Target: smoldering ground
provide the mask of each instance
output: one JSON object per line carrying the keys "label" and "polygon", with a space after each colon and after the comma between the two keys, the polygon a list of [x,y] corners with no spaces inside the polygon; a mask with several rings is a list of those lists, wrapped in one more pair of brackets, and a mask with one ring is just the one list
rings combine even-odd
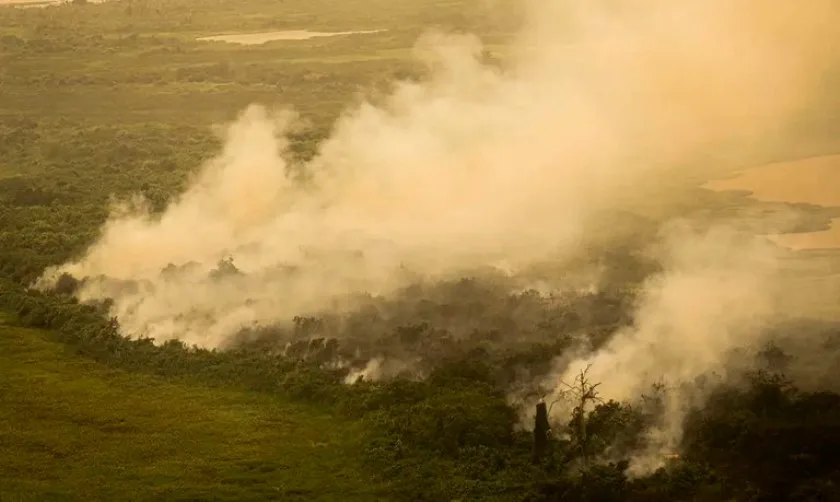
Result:
{"label": "smoldering ground", "polygon": [[[193,184],[160,214],[151,215],[138,203],[121,206],[104,225],[101,236],[80,259],[48,271],[39,284],[50,285],[62,272],[86,279],[77,294],[81,300],[110,298],[124,334],[218,348],[278,325],[277,333],[299,333],[303,324],[282,328],[296,316],[335,317],[330,333],[355,338],[357,349],[344,357],[397,361],[396,372],[419,356],[404,343],[390,343],[392,354],[378,354],[370,339],[389,336],[404,310],[393,306],[411,284],[452,284],[465,275],[489,274],[495,300],[518,298],[516,290],[543,289],[515,308],[476,307],[426,316],[436,321],[402,337],[434,337],[438,329],[481,340],[481,344],[548,343],[570,334],[602,333],[579,360],[550,360],[514,379],[564,378],[591,362],[605,394],[626,399],[660,377],[687,381],[716,367],[733,347],[756,342],[784,311],[784,297],[796,293],[776,272],[780,264],[771,245],[735,230],[745,222],[694,222],[695,231],[666,224],[671,218],[693,218],[686,181],[714,174],[718,167],[697,161],[712,156],[729,165],[772,154],[785,141],[792,122],[820,103],[823,77],[837,65],[839,7],[831,0],[816,0],[800,7],[783,0],[672,2],[542,0],[529,2],[529,15],[503,68],[482,64],[478,37],[432,33],[418,41],[416,55],[430,70],[427,80],[396,83],[388,98],[348,108],[312,160],[299,166],[290,158],[286,134],[296,121],[293,112],[250,106],[226,129],[223,151],[199,171]],[[526,309],[587,318],[587,313],[605,308],[604,320],[566,324],[523,320]],[[349,328],[373,308],[387,320],[366,335]],[[632,290],[616,309],[583,305],[586,301],[603,300],[622,287]],[[624,227],[616,214],[631,218],[633,227]],[[657,215],[652,219],[632,219],[639,212]],[[520,319],[493,327],[491,320]],[[580,346],[574,336],[564,346]]]}

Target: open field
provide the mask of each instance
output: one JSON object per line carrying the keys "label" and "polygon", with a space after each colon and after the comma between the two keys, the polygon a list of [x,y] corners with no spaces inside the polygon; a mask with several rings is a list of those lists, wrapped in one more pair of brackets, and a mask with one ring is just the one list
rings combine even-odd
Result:
{"label": "open field", "polygon": [[0,500],[199,500],[376,500],[378,488],[365,472],[357,471],[363,429],[320,408],[293,404],[276,397],[119,371],[72,354],[46,332],[3,325],[0,331]]}

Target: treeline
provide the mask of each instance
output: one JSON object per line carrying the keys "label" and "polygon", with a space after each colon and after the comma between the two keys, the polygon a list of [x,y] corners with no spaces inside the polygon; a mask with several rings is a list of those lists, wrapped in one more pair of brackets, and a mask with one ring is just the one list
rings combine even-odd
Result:
{"label": "treeline", "polygon": [[[223,84],[233,86],[271,86],[278,94],[287,89],[311,85],[320,85],[319,93],[341,94],[344,98],[378,84],[420,78],[426,75],[426,70],[416,62],[406,58],[408,51],[398,51],[391,55],[376,56],[377,48],[371,49],[375,57],[360,52],[357,57],[345,54],[336,55],[334,62],[329,52],[320,47],[318,56],[302,65],[297,59],[306,56],[306,46],[300,50],[268,49],[218,49],[210,47],[211,43],[186,42],[179,39],[152,39],[128,43],[121,39],[101,40],[93,51],[85,44],[78,44],[77,39],[36,39],[26,40],[13,36],[0,37],[0,54],[17,61],[27,58],[30,64],[12,66],[16,71],[0,74],[0,81],[5,85],[49,87],[54,86],[104,86],[145,85],[162,86],[182,84]],[[33,59],[50,58],[60,55],[73,56],[79,52],[112,62],[106,69],[96,65],[85,65],[83,59],[78,66],[53,68],[48,63],[34,69],[31,65]],[[149,61],[148,67],[122,66],[118,54],[124,51],[132,51]]]}
{"label": "treeline", "polygon": [[650,476],[632,479],[628,474],[628,455],[646,443],[644,432],[660,418],[655,391],[639,404],[593,401],[593,409],[573,414],[567,424],[555,424],[543,455],[535,461],[532,423],[521,424],[518,413],[509,403],[493,359],[475,349],[441,360],[422,381],[398,377],[382,382],[343,383],[347,372],[306,355],[306,351],[285,355],[255,347],[219,351],[188,347],[175,340],[157,346],[149,340],[129,340],[120,335],[118,321],[107,316],[107,303],[84,305],[67,296],[23,291],[13,283],[4,282],[0,296],[1,308],[15,312],[21,325],[48,329],[76,352],[121,369],[152,373],[170,378],[198,379],[207,384],[232,385],[331,406],[368,424],[370,432],[366,456],[370,468],[392,484],[395,500],[552,500],[605,501],[836,500],[840,493],[840,462],[835,453],[840,444],[840,396],[832,393],[799,391],[783,375],[785,356],[765,351],[742,385],[717,388],[705,405],[690,412],[681,454]]}

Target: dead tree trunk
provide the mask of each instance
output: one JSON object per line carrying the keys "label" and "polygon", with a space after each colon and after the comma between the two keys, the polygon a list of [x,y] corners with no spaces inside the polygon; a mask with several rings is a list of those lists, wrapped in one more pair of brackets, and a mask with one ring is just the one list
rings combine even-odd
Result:
{"label": "dead tree trunk", "polygon": [[548,417],[547,407],[545,403],[541,401],[536,406],[536,410],[534,430],[534,438],[533,463],[540,463],[547,455],[549,448],[549,439],[550,427]]}

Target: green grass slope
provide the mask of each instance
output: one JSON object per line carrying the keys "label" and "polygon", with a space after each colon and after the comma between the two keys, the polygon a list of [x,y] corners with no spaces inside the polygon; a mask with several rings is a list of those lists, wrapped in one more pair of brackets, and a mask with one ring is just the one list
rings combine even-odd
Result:
{"label": "green grass slope", "polygon": [[357,424],[348,423],[320,409],[287,403],[273,396],[210,387],[118,371],[75,356],[62,345],[51,340],[48,332],[12,327],[0,319],[0,501],[29,500],[377,500],[379,489],[358,467],[362,432]]}

